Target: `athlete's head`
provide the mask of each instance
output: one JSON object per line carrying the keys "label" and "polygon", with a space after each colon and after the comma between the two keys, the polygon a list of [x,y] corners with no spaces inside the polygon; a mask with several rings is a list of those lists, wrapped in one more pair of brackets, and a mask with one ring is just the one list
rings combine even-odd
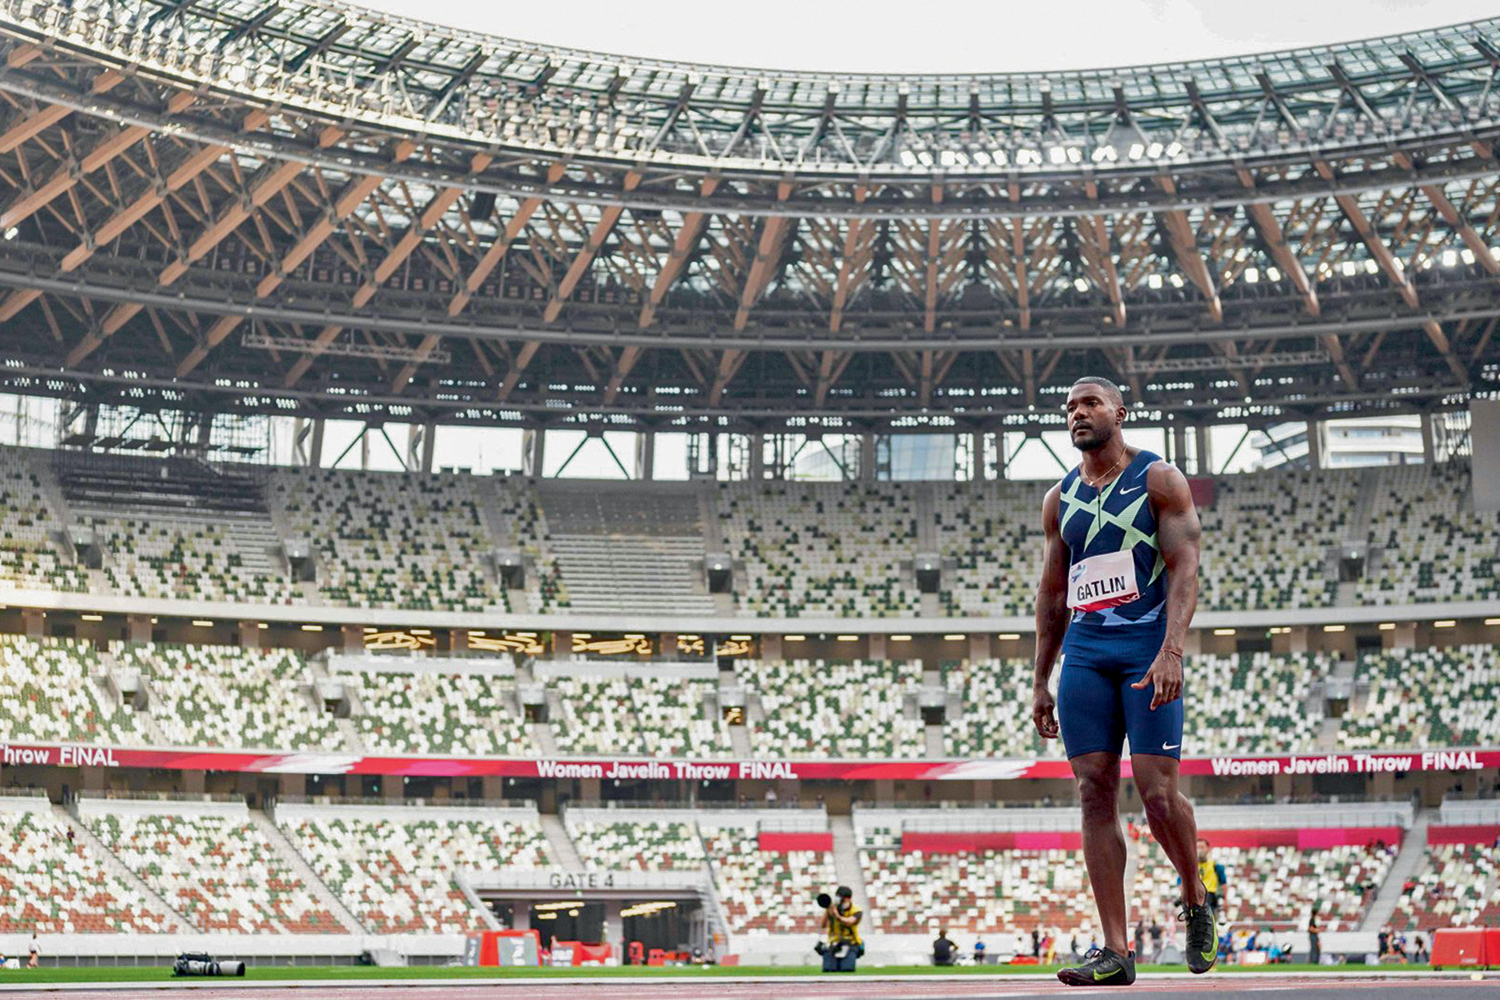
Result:
{"label": "athlete's head", "polygon": [[1105,446],[1117,435],[1126,417],[1126,411],[1121,390],[1110,380],[1101,376],[1087,376],[1077,380],[1071,388],[1066,405],[1069,434],[1073,444],[1081,451],[1093,451]]}
{"label": "athlete's head", "polygon": [[1211,846],[1208,840],[1199,837],[1197,844],[1197,853],[1199,861],[1202,862],[1209,860]]}

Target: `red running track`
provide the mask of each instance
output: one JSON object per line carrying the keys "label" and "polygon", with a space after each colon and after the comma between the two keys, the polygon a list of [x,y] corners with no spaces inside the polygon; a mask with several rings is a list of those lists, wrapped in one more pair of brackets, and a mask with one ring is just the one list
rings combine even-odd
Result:
{"label": "red running track", "polygon": [[[655,1000],[892,1000],[903,997],[915,1000],[1022,1000],[1088,993],[1047,979],[921,976],[901,979],[860,978],[836,979],[791,978],[684,980],[580,979],[522,980],[482,983],[453,981],[439,984],[398,981],[353,983],[313,982],[302,984],[219,984],[164,981],[161,986],[96,987],[56,986],[8,987],[0,980],[0,994],[38,993],[52,1000],[162,1000],[176,990],[190,990],[194,1000],[425,1000],[623,1000],[635,1000],[648,993]],[[1304,1000],[1303,994],[1314,993],[1312,1000],[1455,1000],[1466,996],[1500,998],[1500,977],[1475,982],[1467,977],[1379,977],[1366,974],[1303,976],[1235,973],[1202,977],[1144,977],[1126,994],[1132,998],[1254,997],[1260,1000]]]}

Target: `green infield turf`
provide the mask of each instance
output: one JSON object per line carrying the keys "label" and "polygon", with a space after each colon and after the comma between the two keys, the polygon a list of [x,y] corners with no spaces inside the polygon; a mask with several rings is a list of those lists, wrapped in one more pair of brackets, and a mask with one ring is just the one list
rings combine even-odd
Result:
{"label": "green infield turf", "polygon": [[[471,979],[477,980],[531,978],[702,976],[761,976],[792,977],[825,975],[815,967],[753,967],[643,967],[507,968],[452,966],[373,967],[369,966],[269,966],[249,967],[244,979],[262,981]],[[167,964],[157,967],[84,967],[62,966],[0,971],[0,987],[30,983],[160,982],[174,979]],[[930,966],[867,966],[852,975],[876,977],[932,974],[994,976],[1021,974],[1054,973],[1058,966],[996,965],[937,968]],[[1214,971],[1226,974],[1301,972],[1331,969],[1309,965],[1278,965],[1274,966],[1224,966]],[[1141,972],[1185,972],[1187,967],[1141,965]],[[210,983],[223,980],[192,978],[183,981]],[[1427,970],[1428,966],[1410,966],[1406,968]]]}

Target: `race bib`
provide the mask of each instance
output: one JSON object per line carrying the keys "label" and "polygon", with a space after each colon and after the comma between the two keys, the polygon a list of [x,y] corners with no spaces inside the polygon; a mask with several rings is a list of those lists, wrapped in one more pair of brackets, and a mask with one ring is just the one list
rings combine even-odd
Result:
{"label": "race bib", "polygon": [[1070,569],[1068,591],[1068,608],[1086,612],[1103,610],[1128,603],[1139,597],[1133,553],[1128,550],[1088,557],[1072,565]]}

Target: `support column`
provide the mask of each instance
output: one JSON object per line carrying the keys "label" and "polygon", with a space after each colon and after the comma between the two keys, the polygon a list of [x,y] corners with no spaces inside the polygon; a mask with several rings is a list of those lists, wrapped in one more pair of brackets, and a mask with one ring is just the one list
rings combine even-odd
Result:
{"label": "support column", "polygon": [[45,612],[35,609],[23,609],[22,614],[23,629],[26,636],[33,638],[42,638],[45,634]]}
{"label": "support column", "polygon": [[343,625],[341,631],[343,650],[348,653],[359,653],[364,651],[363,629],[359,626],[349,625]]}
{"label": "support column", "polygon": [[678,633],[663,633],[660,637],[659,653],[664,657],[673,657],[678,653],[679,647],[679,638]]}
{"label": "support column", "polygon": [[280,788],[279,793],[283,798],[291,796],[306,796],[306,775],[298,773],[284,773],[279,776],[280,782]]}
{"label": "support column", "polygon": [[202,770],[190,769],[182,772],[184,794],[195,795],[201,795],[205,792],[206,784],[206,772]]}
{"label": "support column", "polygon": [[1172,430],[1173,442],[1174,462],[1180,470],[1186,470],[1187,464],[1186,458],[1187,450],[1186,444],[1187,440],[1187,426],[1178,423]]}
{"label": "support column", "polygon": [[1430,466],[1436,463],[1436,454],[1433,421],[1433,414],[1429,411],[1424,411],[1420,417],[1420,424],[1424,463]]}
{"label": "support column", "polygon": [[424,426],[422,445],[421,468],[424,473],[431,474],[434,466],[436,433],[438,428],[436,423],[429,423]]}
{"label": "support column", "polygon": [[145,643],[152,641],[152,624],[149,616],[141,615],[129,615],[126,620],[127,640],[133,643]]}
{"label": "support column", "polygon": [[250,650],[258,650],[260,646],[261,630],[256,622],[250,621],[239,621],[238,626],[238,642],[242,648]]}
{"label": "support column", "polygon": [[971,435],[971,469],[970,478],[974,481],[983,482],[986,478],[984,455],[985,434],[981,431],[973,431]]}
{"label": "support column", "polygon": [[879,633],[868,635],[868,658],[875,661],[885,660],[887,656],[887,635]]}
{"label": "support column", "polygon": [[749,478],[753,481],[759,482],[765,480],[765,465],[764,458],[765,438],[763,433],[756,432],[747,435],[749,451]]}
{"label": "support column", "polygon": [[604,933],[605,941],[619,949],[620,960],[623,964],[625,954],[625,948],[622,913],[623,901],[615,899],[605,899],[604,904]]}
{"label": "support column", "polygon": [[311,435],[311,445],[308,455],[308,465],[313,468],[320,468],[322,464],[322,459],[326,422],[323,418],[317,418],[313,423]]}
{"label": "support column", "polygon": [[637,434],[636,443],[634,477],[640,481],[650,481],[654,479],[655,431],[642,431]]}
{"label": "support column", "polygon": [[523,474],[532,477],[541,478],[543,474],[545,453],[545,430],[541,428],[523,430]]}
{"label": "support column", "polygon": [[1212,475],[1214,469],[1213,464],[1210,427],[1201,423],[1195,430],[1196,440],[1195,471],[1197,475],[1203,476]]}
{"label": "support column", "polygon": [[784,661],[782,636],[775,634],[767,634],[761,637],[761,658],[764,663],[779,663]]}
{"label": "support column", "polygon": [[1307,420],[1306,429],[1308,452],[1308,468],[1313,469],[1323,469],[1323,443],[1321,439],[1321,422],[1314,420]]}
{"label": "support column", "polygon": [[1292,626],[1288,635],[1288,652],[1300,654],[1308,652],[1309,646],[1309,629],[1305,626]]}
{"label": "support column", "polygon": [[992,654],[992,636],[988,633],[971,633],[968,638],[968,648],[969,658],[976,661],[989,659]]}
{"label": "support column", "polygon": [[482,775],[481,780],[481,794],[483,799],[489,801],[497,801],[504,798],[504,779],[498,775]]}
{"label": "support column", "polygon": [[1410,624],[1398,624],[1395,629],[1383,631],[1381,635],[1383,648],[1387,649],[1408,650],[1416,648],[1416,625]]}
{"label": "support column", "polygon": [[859,481],[864,482],[873,482],[875,478],[876,449],[875,434],[871,432],[866,432],[860,435]]}
{"label": "support column", "polygon": [[381,797],[389,802],[400,802],[404,796],[403,777],[395,775],[380,775]]}
{"label": "support column", "polygon": [[1280,801],[1291,797],[1293,793],[1293,776],[1289,774],[1278,773],[1273,776],[1273,794],[1276,800]]}

